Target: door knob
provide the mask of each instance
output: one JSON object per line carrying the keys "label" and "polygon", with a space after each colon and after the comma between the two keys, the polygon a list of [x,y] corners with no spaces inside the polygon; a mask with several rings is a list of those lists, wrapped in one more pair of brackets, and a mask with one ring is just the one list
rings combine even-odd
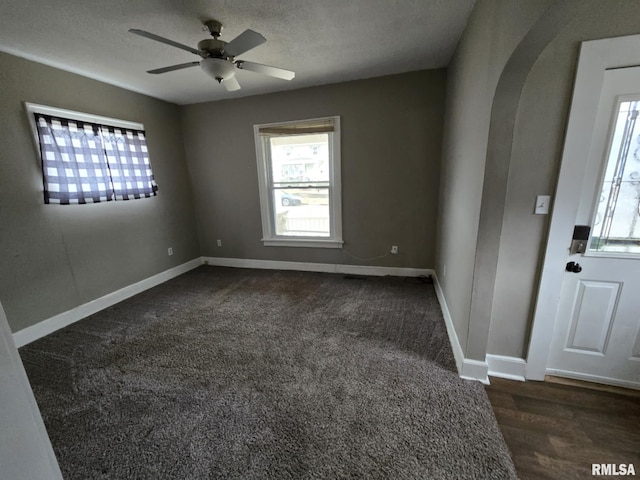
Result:
{"label": "door knob", "polygon": [[582,268],[578,263],[571,261],[566,264],[566,266],[565,270],[569,272],[578,273],[582,272]]}

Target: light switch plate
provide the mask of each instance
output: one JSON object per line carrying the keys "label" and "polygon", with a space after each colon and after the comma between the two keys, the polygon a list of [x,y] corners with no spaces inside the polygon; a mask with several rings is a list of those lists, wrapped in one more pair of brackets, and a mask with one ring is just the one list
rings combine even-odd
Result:
{"label": "light switch plate", "polygon": [[538,215],[545,215],[549,213],[550,197],[549,195],[538,195],[536,198],[535,210],[534,213]]}

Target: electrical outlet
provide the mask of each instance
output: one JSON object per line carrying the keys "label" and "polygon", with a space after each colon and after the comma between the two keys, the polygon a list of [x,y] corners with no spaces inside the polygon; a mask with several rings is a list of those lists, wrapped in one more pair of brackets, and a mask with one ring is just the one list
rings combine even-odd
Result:
{"label": "electrical outlet", "polygon": [[173,249],[174,248],[170,247],[168,249],[168,254],[169,256],[173,255]]}
{"label": "electrical outlet", "polygon": [[398,246],[395,246],[395,245],[391,247],[391,253],[394,254],[398,254]]}
{"label": "electrical outlet", "polygon": [[222,246],[222,243],[220,239],[218,239],[217,242],[217,246],[220,247]]}

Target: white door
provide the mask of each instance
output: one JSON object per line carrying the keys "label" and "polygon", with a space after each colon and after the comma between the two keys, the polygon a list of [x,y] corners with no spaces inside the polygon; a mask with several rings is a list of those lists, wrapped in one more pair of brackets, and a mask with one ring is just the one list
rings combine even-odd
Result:
{"label": "white door", "polygon": [[584,253],[572,254],[568,256],[547,366],[547,373],[640,389],[640,115],[640,67],[606,70],[592,137],[583,140],[590,143],[588,156],[584,162],[584,172],[574,172],[578,178],[584,178],[575,225],[591,227],[588,240],[573,242],[574,249],[584,249]]}

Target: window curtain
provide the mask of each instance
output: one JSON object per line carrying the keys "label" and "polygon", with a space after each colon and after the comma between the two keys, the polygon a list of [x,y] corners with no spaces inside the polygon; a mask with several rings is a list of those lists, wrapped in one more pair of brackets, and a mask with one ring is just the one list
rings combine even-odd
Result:
{"label": "window curtain", "polygon": [[107,126],[103,126],[101,130],[107,161],[111,174],[113,189],[116,200],[136,199],[156,195],[157,187],[150,165],[145,136],[143,131],[123,129]]}
{"label": "window curtain", "polygon": [[149,159],[144,131],[125,129],[36,113],[35,116],[40,145],[43,174],[45,203],[72,204],[80,204],[148,197],[155,195],[158,189],[153,176]]}
{"label": "window curtain", "polygon": [[113,200],[113,190],[98,126],[90,123],[65,119],[36,113],[36,123],[40,143],[44,185],[44,203],[81,204]]}

